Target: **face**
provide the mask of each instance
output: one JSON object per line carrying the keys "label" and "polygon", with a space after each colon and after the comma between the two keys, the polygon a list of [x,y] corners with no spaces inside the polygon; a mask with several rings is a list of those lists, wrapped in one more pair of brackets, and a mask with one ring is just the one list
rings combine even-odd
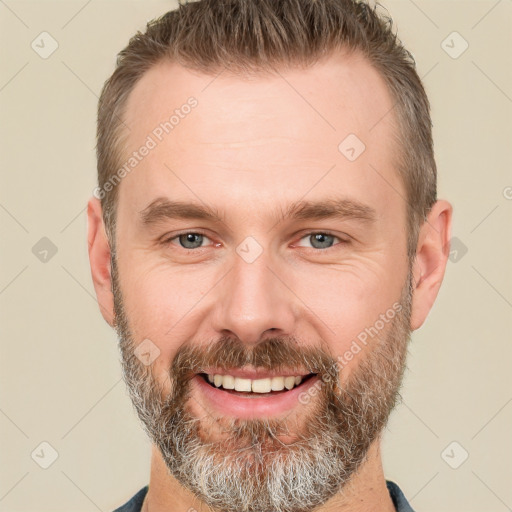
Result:
{"label": "face", "polygon": [[[407,255],[405,190],[396,170],[393,116],[388,114],[393,104],[381,78],[360,56],[339,55],[305,70],[284,70],[273,76],[206,76],[170,63],[157,65],[142,78],[130,96],[126,111],[126,160],[143,145],[152,146],[120,183],[116,230],[116,254],[112,262],[116,323],[121,343],[125,376],[139,415],[174,477],[218,510],[269,510],[299,512],[326,502],[351,478],[386,422],[398,392],[410,329],[411,277]],[[337,147],[349,134],[354,151]],[[161,124],[176,113],[172,128]]]}

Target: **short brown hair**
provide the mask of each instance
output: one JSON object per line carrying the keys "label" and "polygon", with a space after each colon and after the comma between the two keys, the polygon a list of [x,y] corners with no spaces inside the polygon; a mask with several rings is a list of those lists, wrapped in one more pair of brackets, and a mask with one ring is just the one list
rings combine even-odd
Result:
{"label": "short brown hair", "polygon": [[415,67],[414,60],[393,31],[391,18],[380,12],[380,6],[371,6],[363,0],[200,0],[185,4],[148,23],[144,33],[138,32],[118,55],[116,69],[103,88],[98,107],[97,143],[98,181],[105,225],[112,247],[115,240],[115,215],[118,192],[115,186],[106,192],[104,186],[117,170],[121,162],[124,135],[123,116],[129,94],[146,71],[162,60],[167,59],[207,74],[212,74],[224,69],[237,73],[271,71],[281,66],[308,66],[339,49],[361,52],[382,76],[391,94],[399,127],[396,136],[400,143],[398,171],[405,185],[408,216],[408,252],[410,259],[415,256],[418,230],[436,199],[436,167],[433,150],[429,101]]}

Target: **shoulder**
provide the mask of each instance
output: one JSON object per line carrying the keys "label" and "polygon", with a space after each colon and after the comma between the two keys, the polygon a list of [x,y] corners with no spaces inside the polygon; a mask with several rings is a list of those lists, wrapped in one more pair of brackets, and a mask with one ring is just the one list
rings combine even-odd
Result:
{"label": "shoulder", "polygon": [[[391,481],[386,481],[387,487],[394,504],[397,512],[414,512],[398,485]],[[126,503],[113,512],[140,512],[143,502],[148,490],[148,486],[145,486]]]}
{"label": "shoulder", "polygon": [[397,512],[414,512],[398,485],[396,483],[387,480],[386,483],[389,492]]}
{"label": "shoulder", "polygon": [[140,512],[143,502],[148,490],[148,486],[145,486],[126,503],[120,507],[113,512]]}

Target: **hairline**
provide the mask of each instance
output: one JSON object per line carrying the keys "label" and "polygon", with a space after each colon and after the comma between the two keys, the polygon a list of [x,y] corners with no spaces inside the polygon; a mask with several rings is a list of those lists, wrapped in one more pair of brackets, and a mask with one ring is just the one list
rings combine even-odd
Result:
{"label": "hairline", "polygon": [[[377,123],[381,122],[384,117],[392,116],[390,135],[393,142],[393,148],[389,165],[397,173],[404,190],[406,204],[407,243],[409,247],[410,237],[416,238],[417,223],[413,215],[413,207],[410,203],[410,199],[406,176],[406,153],[408,144],[405,114],[400,113],[400,102],[385,75],[373,61],[359,48],[352,48],[348,43],[331,47],[322,55],[316,55],[308,59],[279,60],[262,65],[254,63],[247,65],[233,63],[229,66],[220,64],[206,66],[194,65],[187,60],[182,60],[168,55],[164,55],[157,59],[142,73],[136,79],[130,89],[125,91],[124,99],[121,104],[121,110],[118,114],[120,119],[116,124],[114,136],[115,144],[116,163],[114,168],[118,169],[128,151],[126,144],[129,132],[123,125],[126,121],[126,112],[133,92],[142,79],[152,70],[163,63],[177,64],[189,71],[213,78],[226,71],[234,78],[276,76],[280,76],[279,71],[290,70],[305,70],[333,58],[337,52],[343,52],[347,55],[355,54],[361,57],[377,72],[385,87],[393,106]],[[104,220],[107,233],[112,249],[116,247],[115,241],[116,233],[116,221],[121,183],[113,189],[110,198],[110,211],[104,213]]]}

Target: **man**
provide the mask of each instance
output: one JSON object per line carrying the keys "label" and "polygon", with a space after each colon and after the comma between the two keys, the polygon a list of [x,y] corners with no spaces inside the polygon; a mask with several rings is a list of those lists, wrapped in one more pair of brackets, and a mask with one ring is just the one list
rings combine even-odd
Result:
{"label": "man", "polygon": [[390,21],[364,2],[344,0],[205,0],[184,5],[150,24],[120,53],[116,70],[104,86],[99,105],[97,146],[99,185],[88,206],[90,263],[101,313],[119,334],[124,375],[134,406],[153,444],[150,483],[118,511],[223,511],[227,512],[380,511],[412,511],[397,485],[384,479],[380,453],[381,433],[398,398],[410,333],[422,325],[440,289],[448,256],[452,207],[437,197],[429,104],[411,57],[392,33]]}

